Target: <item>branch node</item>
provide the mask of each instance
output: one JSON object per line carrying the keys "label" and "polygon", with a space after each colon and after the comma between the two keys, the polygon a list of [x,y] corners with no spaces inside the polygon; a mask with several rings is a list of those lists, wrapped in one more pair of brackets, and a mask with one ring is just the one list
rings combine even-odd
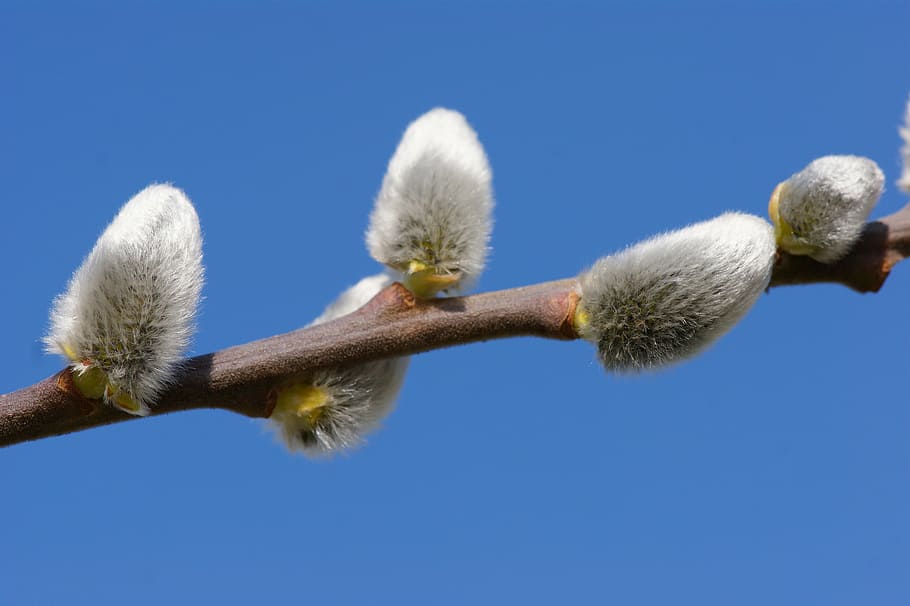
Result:
{"label": "branch node", "polygon": [[367,313],[371,315],[381,315],[391,313],[400,313],[416,307],[417,299],[414,294],[399,282],[394,282],[381,291],[356,313]]}
{"label": "branch node", "polygon": [[574,321],[577,306],[580,300],[580,296],[576,290],[572,289],[566,297],[565,304],[565,316],[559,328],[559,332],[562,337],[568,340],[577,339],[579,336]]}
{"label": "branch node", "polygon": [[68,396],[69,400],[78,405],[83,416],[89,417],[97,411],[99,402],[85,397],[76,386],[73,380],[72,374],[73,370],[68,367],[59,372],[56,376],[55,384],[57,389]]}

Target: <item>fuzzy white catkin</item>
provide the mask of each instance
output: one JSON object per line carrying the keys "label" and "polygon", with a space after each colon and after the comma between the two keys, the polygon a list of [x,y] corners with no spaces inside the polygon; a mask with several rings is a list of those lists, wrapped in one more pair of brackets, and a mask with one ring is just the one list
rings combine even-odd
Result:
{"label": "fuzzy white catkin", "polygon": [[902,171],[900,179],[898,181],[898,186],[904,191],[910,193],[910,99],[908,99],[905,115],[905,122],[903,126],[900,130],[900,134],[904,142],[901,152],[902,158]]}
{"label": "fuzzy white catkin", "polygon": [[[317,372],[299,381],[324,392],[325,400],[318,421],[314,424],[305,417],[277,407],[270,418],[274,427],[288,449],[312,456],[328,454],[360,444],[364,434],[377,427],[393,408],[409,363],[409,357],[400,357],[379,360],[342,369],[330,369]],[[321,324],[348,314],[363,306],[382,289],[394,281],[385,273],[363,279],[340,295],[311,325]]]}
{"label": "fuzzy white catkin", "polygon": [[597,345],[599,357],[606,369],[612,371],[636,371],[671,364],[694,355],[711,344],[743,317],[770,282],[775,252],[773,230],[767,222],[755,216],[731,212],[710,220],[657,236],[602,259],[580,277],[580,314],[585,320],[577,324],[581,336]]}
{"label": "fuzzy white catkin", "polygon": [[492,226],[493,193],[491,184],[492,174],[485,152],[475,132],[459,112],[436,107],[410,124],[390,161],[372,212],[366,238],[370,254],[378,261],[400,271],[407,271],[409,264],[415,261],[442,274],[457,276],[459,281],[450,288],[465,289],[484,268]]}
{"label": "fuzzy white catkin", "polygon": [[869,215],[881,195],[884,184],[884,175],[875,162],[863,157],[844,155],[819,157],[801,171],[790,177],[779,187],[778,210],[780,219],[793,234],[779,241],[781,248],[795,254],[805,254],[822,263],[832,263],[846,255],[858,239]]}
{"label": "fuzzy white catkin", "polygon": [[127,202],[103,233],[70,281],[67,291],[56,298],[51,311],[49,332],[44,340],[48,351],[66,356],[76,370],[101,369],[113,390],[128,394],[138,409],[124,409],[134,414],[145,415],[161,390],[171,382],[194,329],[194,321],[203,282],[202,241],[198,217],[190,201],[181,190],[166,184],[155,184],[144,189]]}

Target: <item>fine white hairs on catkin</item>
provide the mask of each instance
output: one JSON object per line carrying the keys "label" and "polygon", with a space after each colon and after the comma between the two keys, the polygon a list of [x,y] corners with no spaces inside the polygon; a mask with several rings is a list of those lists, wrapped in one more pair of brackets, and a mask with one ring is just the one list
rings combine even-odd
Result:
{"label": "fine white hairs on catkin", "polygon": [[902,160],[902,171],[900,179],[898,181],[898,186],[905,192],[910,193],[910,99],[908,99],[908,103],[906,108],[904,125],[900,129],[900,134],[904,142],[901,152]]}
{"label": "fine white hairs on catkin", "polygon": [[[311,456],[325,455],[362,443],[364,434],[377,427],[393,408],[408,366],[409,358],[399,357],[379,360],[344,368],[327,369],[299,378],[279,391],[278,401],[270,418],[280,437],[289,450],[302,452]],[[386,273],[363,279],[340,295],[311,325],[321,324],[348,314],[360,308],[381,290],[393,282]]]}
{"label": "fine white hairs on catkin", "polygon": [[372,212],[366,238],[369,253],[378,261],[404,274],[404,283],[410,287],[408,276],[422,274],[416,291],[419,296],[432,294],[438,290],[463,290],[475,280],[484,267],[492,226],[493,197],[491,184],[492,174],[485,152],[475,132],[459,112],[436,107],[410,124],[390,161]]}
{"label": "fine white hairs on catkin", "polygon": [[132,414],[145,415],[161,390],[171,383],[194,329],[194,321],[203,282],[202,241],[198,217],[191,203],[181,190],[166,184],[155,184],[144,189],[127,202],[103,233],[70,281],[67,291],[56,298],[51,311],[49,332],[44,340],[48,351],[66,356],[77,374],[103,372],[103,395],[108,402]]}
{"label": "fine white hairs on catkin", "polygon": [[608,371],[637,371],[671,364],[694,355],[708,346],[743,317],[770,282],[775,250],[772,228],[766,221],[752,215],[730,212],[713,219],[654,237],[601,260],[580,276],[580,298],[575,317],[576,327],[582,337],[596,344],[600,360]]}
{"label": "fine white hairs on catkin", "polygon": [[876,163],[868,158],[846,155],[842,156],[827,156],[814,160],[805,168],[777,186],[771,198],[769,212],[775,225],[778,247],[792,254],[807,255],[822,263],[833,263],[846,255],[858,239],[869,215],[883,192],[884,175]]}

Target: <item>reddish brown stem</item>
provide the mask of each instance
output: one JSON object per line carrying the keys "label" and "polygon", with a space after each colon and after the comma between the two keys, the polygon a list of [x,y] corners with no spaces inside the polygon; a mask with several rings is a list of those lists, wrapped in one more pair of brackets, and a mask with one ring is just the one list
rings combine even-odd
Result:
{"label": "reddish brown stem", "polygon": [[[574,279],[465,297],[417,301],[409,291],[397,283],[380,292],[369,304],[352,314],[324,324],[230,348],[188,360],[174,387],[165,392],[152,410],[153,415],[198,408],[221,408],[253,417],[267,417],[274,405],[275,387],[282,379],[326,367],[342,366],[389,356],[406,355],[457,344],[522,335],[561,339],[576,338],[569,322],[574,305]],[[83,398],[73,384],[69,370],[65,370],[34,385],[0,397],[0,446],[46,437],[137,418],[118,411],[97,400]]]}
{"label": "reddish brown stem", "polygon": [[[532,336],[571,340],[577,337],[570,323],[577,299],[575,278],[466,297],[418,301],[400,284],[393,284],[357,312],[327,323],[189,359],[174,386],[166,392],[152,410],[153,415],[198,408],[220,408],[253,417],[268,417],[274,405],[276,385],[286,378],[321,368],[354,364],[384,357],[406,355],[459,344],[516,336]],[[0,397],[0,447],[136,418],[78,394],[67,369],[34,385]],[[910,254],[910,204],[899,212],[867,225],[861,239],[847,257],[834,265],[824,265],[808,258],[779,253],[770,286],[836,282],[863,293],[879,291],[893,266]]]}

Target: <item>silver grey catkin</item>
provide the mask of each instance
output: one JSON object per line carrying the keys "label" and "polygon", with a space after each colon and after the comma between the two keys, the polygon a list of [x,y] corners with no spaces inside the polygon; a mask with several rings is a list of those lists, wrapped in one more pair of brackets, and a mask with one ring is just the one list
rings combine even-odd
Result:
{"label": "silver grey catkin", "polygon": [[[326,369],[298,379],[287,385],[279,392],[278,403],[270,418],[280,437],[289,450],[302,452],[311,456],[328,454],[357,445],[363,440],[363,435],[376,427],[393,409],[409,363],[409,357],[399,357],[379,360],[346,368]],[[348,314],[361,307],[392,281],[388,275],[380,274],[362,280],[344,292],[311,325],[320,324]]]}
{"label": "silver grey catkin", "polygon": [[709,345],[742,318],[769,283],[775,251],[772,227],[761,218],[739,213],[726,213],[720,217],[657,236],[600,260],[580,277],[580,299],[575,318],[579,334],[596,345],[601,362],[609,371],[636,371],[670,364],[694,355]]}
{"label": "silver grey catkin", "polygon": [[908,99],[905,115],[904,124],[899,130],[900,135],[903,140],[903,145],[901,149],[902,165],[902,170],[901,175],[898,181],[898,186],[905,192],[910,193],[910,99]]}
{"label": "silver grey catkin", "polygon": [[366,238],[370,254],[378,261],[401,273],[405,284],[420,296],[429,296],[440,290],[463,290],[475,280],[484,267],[492,225],[493,194],[491,185],[492,173],[485,153],[474,131],[459,112],[437,107],[421,116],[408,127],[390,161],[372,212]]}
{"label": "silver grey catkin", "polygon": [[868,217],[883,192],[884,175],[875,162],[865,157],[848,156],[827,156],[814,160],[808,166],[779,185],[772,196],[769,206],[769,213],[775,225],[777,241],[781,249],[796,255],[807,255],[822,263],[833,263],[845,256],[857,241]]}
{"label": "silver grey catkin", "polygon": [[66,292],[55,299],[50,317],[50,328],[45,340],[48,351],[64,355],[78,374],[97,373],[104,398],[111,404],[131,414],[145,415],[161,390],[171,382],[192,333],[203,280],[201,231],[195,209],[182,191],[169,185],[151,185],[137,194],[125,204],[73,276]]}

